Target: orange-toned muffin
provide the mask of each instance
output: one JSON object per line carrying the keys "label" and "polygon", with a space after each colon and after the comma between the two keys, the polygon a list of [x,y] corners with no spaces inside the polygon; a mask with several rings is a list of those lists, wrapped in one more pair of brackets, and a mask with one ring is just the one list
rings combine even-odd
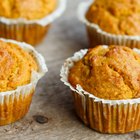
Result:
{"label": "orange-toned muffin", "polygon": [[41,41],[47,33],[52,22],[58,18],[64,12],[65,8],[65,4],[66,0],[0,0],[0,37],[8,39],[13,39],[19,41],[28,43],[32,45],[36,45],[41,42]]}
{"label": "orange-toned muffin", "polygon": [[0,39],[0,126],[15,122],[25,116],[29,109],[35,89],[37,83],[40,78],[46,73],[47,69],[44,58],[40,54],[35,51],[33,47],[27,44],[18,42],[11,40]]}
{"label": "orange-toned muffin", "polygon": [[131,49],[124,46],[111,45],[109,46],[105,45],[101,45],[94,48],[81,50],[77,52],[71,57],[67,59],[62,67],[60,75],[61,77],[61,81],[67,86],[71,89],[74,100],[75,109],[77,114],[84,124],[93,129],[102,133],[125,133],[133,131],[140,129],[140,112],[139,114],[140,108],[140,50],[136,49]]}
{"label": "orange-toned muffin", "polygon": [[110,33],[120,35],[140,35],[140,1],[138,0],[95,0],[93,4],[92,4],[87,12],[86,17],[89,21],[89,22],[97,24],[102,30],[107,32]]}
{"label": "orange-toned muffin", "polygon": [[38,67],[37,64],[32,56],[27,52],[22,49],[18,46],[14,44],[10,43],[5,43],[7,42],[0,41],[0,77],[0,92],[2,92],[16,89],[19,86],[25,85],[29,83],[30,83],[31,79],[31,74],[33,70],[36,71],[37,71]]}
{"label": "orange-toned muffin", "polygon": [[29,20],[38,19],[42,18],[46,16],[52,12],[53,12],[56,7],[56,0],[0,0],[0,16],[2,16],[8,18],[24,18]]}
{"label": "orange-toned muffin", "polygon": [[69,82],[75,87],[78,83],[85,90],[100,98],[114,100],[125,99],[129,99],[136,98],[140,97],[140,56],[129,48],[121,46],[113,46],[113,45],[108,48],[104,48],[101,46],[91,49],[89,49],[87,53],[82,59],[75,63],[71,70],[70,71],[69,78]]}

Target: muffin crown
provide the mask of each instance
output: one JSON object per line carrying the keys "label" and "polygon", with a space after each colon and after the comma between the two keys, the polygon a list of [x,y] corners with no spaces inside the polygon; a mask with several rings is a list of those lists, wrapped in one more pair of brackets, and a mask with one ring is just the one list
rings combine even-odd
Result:
{"label": "muffin crown", "polygon": [[30,20],[40,19],[44,17],[52,12],[53,12],[56,7],[56,0],[0,0],[0,16],[8,18],[24,18]]}
{"label": "muffin crown", "polygon": [[91,49],[89,49],[86,55],[71,68],[69,76],[69,81],[75,88],[78,83],[85,90],[91,93],[97,97],[105,99],[111,99],[113,100],[126,99],[136,98],[140,97],[140,81],[139,83],[140,77],[140,56],[129,48],[122,46],[111,46],[108,48],[103,48],[102,46],[98,46],[98,47]]}
{"label": "muffin crown", "polygon": [[121,35],[140,35],[140,27],[139,29],[140,23],[140,1],[138,0],[95,0],[93,4],[90,7],[86,15],[87,19],[92,23],[99,25],[99,26],[103,31],[114,34]]}
{"label": "muffin crown", "polygon": [[37,71],[38,69],[37,63],[35,61],[33,57],[29,53],[25,51],[17,45],[12,43],[7,43],[3,41],[0,40],[0,76],[0,92],[8,91],[11,90],[15,89],[19,86],[25,85],[29,83],[31,80],[31,75],[32,71]]}

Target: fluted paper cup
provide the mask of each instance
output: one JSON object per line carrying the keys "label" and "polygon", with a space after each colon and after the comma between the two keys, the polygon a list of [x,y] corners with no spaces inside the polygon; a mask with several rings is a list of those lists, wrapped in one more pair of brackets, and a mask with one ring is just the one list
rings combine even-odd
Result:
{"label": "fluted paper cup", "polygon": [[81,3],[78,8],[78,16],[81,22],[85,24],[86,27],[89,40],[90,47],[93,47],[97,45],[113,45],[111,44],[116,45],[122,45],[127,46],[133,48],[140,48],[140,36],[135,36],[121,35],[117,35],[109,33],[104,31],[96,24],[89,22],[87,18],[86,19],[86,14],[90,6],[94,1],[95,0],[89,0],[85,2],[83,2]]}
{"label": "fluted paper cup", "polygon": [[56,20],[57,18],[61,16],[64,11],[66,7],[66,0],[57,0],[57,7],[55,11],[43,18],[38,20],[28,20],[21,18],[15,19],[11,19],[3,17],[0,17],[0,37],[8,39],[13,39],[19,41],[28,43],[34,45],[38,44],[41,41],[48,31],[49,28],[52,22]]}
{"label": "fluted paper cup", "polygon": [[[82,89],[83,88],[79,85],[75,88],[68,82],[69,71],[73,66],[75,62],[83,58],[87,51],[87,49],[83,50],[78,51],[80,52],[75,53],[73,57],[68,58],[65,62],[60,71],[61,81],[70,88],[73,94],[74,99],[75,107],[77,114],[84,123],[85,124],[91,128],[102,133],[125,133],[133,131],[140,129],[140,98],[135,99],[121,100],[108,100],[99,98],[90,93],[89,93]],[[132,49],[136,52],[140,54],[140,50],[136,49]],[[105,47],[109,47],[107,46],[102,46]]]}
{"label": "fluted paper cup", "polygon": [[34,58],[38,65],[39,70],[37,71],[39,72],[33,71],[32,70],[31,80],[32,81],[28,84],[21,86],[18,87],[14,90],[4,92],[0,92],[0,125],[5,125],[16,121],[22,118],[28,112],[32,99],[32,97],[34,93],[36,85],[38,81],[47,71],[47,67],[45,63],[45,61],[42,55],[37,52],[33,47],[25,43],[23,43],[11,40],[0,39],[1,40],[5,42],[9,42],[15,44],[16,44],[23,49],[31,54]]}

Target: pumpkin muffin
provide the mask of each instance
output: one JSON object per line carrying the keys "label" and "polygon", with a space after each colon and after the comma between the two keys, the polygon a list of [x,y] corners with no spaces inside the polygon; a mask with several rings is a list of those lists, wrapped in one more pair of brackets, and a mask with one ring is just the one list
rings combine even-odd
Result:
{"label": "pumpkin muffin", "polygon": [[75,64],[70,71],[69,80],[69,81],[74,87],[78,84],[82,86],[88,92],[93,94],[98,97],[105,99],[117,100],[120,99],[130,99],[140,97],[140,56],[129,48],[121,46],[111,46],[108,48],[103,48],[102,46],[98,46],[98,47],[91,49],[89,49],[86,55],[79,61],[75,63]]}
{"label": "pumpkin muffin", "polygon": [[33,45],[37,45],[43,38],[47,32],[51,23],[62,14],[65,8],[65,0],[0,0],[0,30],[1,32],[0,37],[6,38],[9,39],[13,39],[19,41],[28,43]]}
{"label": "pumpkin muffin", "polygon": [[74,99],[74,103],[77,114],[84,123],[91,128],[102,133],[125,133],[133,131],[140,129],[140,112],[139,114],[140,108],[140,50],[136,49],[131,49],[127,47],[123,46],[111,45],[109,46],[105,45],[101,45],[94,48],[89,49],[81,50],[77,52],[71,57],[67,59],[62,67],[60,76],[65,85],[67,85],[72,91]]}
{"label": "pumpkin muffin", "polygon": [[20,119],[25,116],[25,115],[28,111],[31,103],[33,94],[35,90],[36,85],[39,79],[45,74],[47,70],[44,58],[31,47],[30,45],[23,43],[18,42],[11,40],[0,39],[0,125],[5,125],[16,121]]}
{"label": "pumpkin muffin", "polygon": [[89,40],[90,47],[94,47],[98,45],[105,45],[103,44],[109,45],[113,45],[111,44],[118,45],[122,45],[127,46],[133,48],[140,48],[140,37],[139,39],[140,33],[140,27],[139,29],[140,23],[140,1],[138,0],[96,0],[92,1],[93,0],[89,1],[83,2],[79,5],[79,18],[86,26],[87,31]]}
{"label": "pumpkin muffin", "polygon": [[140,35],[140,27],[139,29],[140,23],[140,1],[138,0],[99,0],[94,0],[96,1],[92,4],[87,12],[86,16],[89,21],[98,25],[102,30],[113,34],[122,35]]}

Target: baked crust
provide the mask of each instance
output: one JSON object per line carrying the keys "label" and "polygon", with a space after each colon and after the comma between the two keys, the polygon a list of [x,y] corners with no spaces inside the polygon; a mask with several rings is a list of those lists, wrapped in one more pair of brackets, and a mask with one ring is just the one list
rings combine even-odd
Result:
{"label": "baked crust", "polygon": [[31,79],[31,74],[32,70],[33,70],[37,71],[38,69],[37,63],[36,62],[32,56],[27,52],[25,51],[17,45],[12,43],[8,43],[1,41],[0,42],[0,92],[12,90],[16,89],[19,86],[25,85],[29,83],[30,83]]}
{"label": "baked crust", "polygon": [[102,30],[107,32],[110,33],[120,35],[118,34],[125,35],[140,35],[140,1],[138,0],[94,0],[96,1],[92,4],[87,12],[86,17],[91,23],[94,23],[98,25]]}
{"label": "baked crust", "polygon": [[46,16],[52,12],[53,12],[56,6],[56,0],[0,0],[0,16],[2,16],[8,18],[24,18],[30,20],[38,19],[42,18]]}
{"label": "baked crust", "polygon": [[122,46],[118,46],[112,45],[108,47],[110,48],[105,48],[101,46],[98,46],[94,48],[89,49],[87,53],[82,59],[75,63],[73,67],[70,69],[69,78],[69,82],[75,87],[78,83],[85,90],[99,98],[115,100],[124,99],[129,99],[136,98],[140,97],[140,56],[132,50],[129,48]]}

